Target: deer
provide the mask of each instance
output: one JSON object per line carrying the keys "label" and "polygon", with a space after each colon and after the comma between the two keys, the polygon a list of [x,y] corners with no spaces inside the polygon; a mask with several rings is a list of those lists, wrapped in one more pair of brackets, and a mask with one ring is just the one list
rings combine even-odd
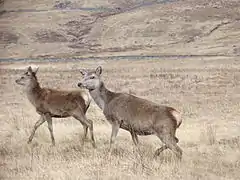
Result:
{"label": "deer", "polygon": [[93,128],[93,124],[92,120],[86,118],[86,113],[89,107],[91,102],[91,98],[88,92],[83,89],[79,89],[68,91],[59,90],[47,88],[42,88],[39,83],[36,75],[39,68],[38,66],[34,71],[30,65],[26,71],[22,74],[20,78],[15,81],[17,84],[23,86],[28,99],[33,106],[35,107],[36,111],[40,116],[39,120],[35,124],[32,131],[27,143],[31,143],[35,133],[38,128],[46,121],[47,121],[53,147],[55,144],[55,140],[53,132],[52,118],[66,118],[72,116],[82,124],[84,132],[82,139],[82,146],[87,137],[88,129],[90,129],[90,134],[92,146],[95,148],[96,147],[94,137]]}
{"label": "deer", "polygon": [[130,132],[133,142],[137,147],[139,142],[138,135],[140,136],[155,135],[162,141],[164,145],[156,150],[153,157],[159,156],[161,152],[168,148],[174,152],[177,158],[182,159],[182,150],[177,144],[179,141],[177,137],[175,136],[176,130],[181,125],[182,121],[180,112],[173,108],[168,106],[163,105],[159,105],[153,102],[136,96],[131,94],[118,92],[113,92],[106,88],[104,82],[101,80],[102,68],[103,67],[99,66],[94,70],[80,70],[82,75],[82,79],[77,85],[78,87],[88,89],[89,92],[92,98],[98,106],[102,111],[107,121],[111,124],[112,128],[110,142],[110,152],[115,141],[120,128]]}

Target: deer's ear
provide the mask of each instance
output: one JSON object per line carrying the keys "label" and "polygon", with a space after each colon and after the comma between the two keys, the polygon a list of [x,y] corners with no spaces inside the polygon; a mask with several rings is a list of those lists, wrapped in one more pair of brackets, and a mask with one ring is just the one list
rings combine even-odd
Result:
{"label": "deer's ear", "polygon": [[32,73],[33,71],[32,72],[32,67],[30,65],[27,70],[28,72]]}
{"label": "deer's ear", "polygon": [[102,73],[102,67],[100,65],[99,67],[97,67],[95,72],[99,77]]}
{"label": "deer's ear", "polygon": [[84,70],[80,70],[80,73],[83,75],[81,76],[85,76],[87,72]]}
{"label": "deer's ear", "polygon": [[39,68],[40,67],[36,67],[33,71],[34,75],[35,74],[38,72]]}

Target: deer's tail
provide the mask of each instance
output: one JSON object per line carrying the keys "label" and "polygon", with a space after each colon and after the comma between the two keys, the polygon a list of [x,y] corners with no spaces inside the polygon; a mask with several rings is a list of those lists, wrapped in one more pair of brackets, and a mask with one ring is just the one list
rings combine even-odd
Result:
{"label": "deer's tail", "polygon": [[181,115],[180,112],[172,108],[171,107],[170,112],[172,116],[176,122],[177,128],[181,125],[182,121]]}

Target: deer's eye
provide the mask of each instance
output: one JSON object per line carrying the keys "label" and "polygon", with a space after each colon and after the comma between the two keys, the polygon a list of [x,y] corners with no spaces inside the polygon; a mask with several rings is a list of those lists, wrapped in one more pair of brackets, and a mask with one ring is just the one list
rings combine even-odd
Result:
{"label": "deer's eye", "polygon": [[26,76],[30,76],[30,73],[28,72],[25,73]]}
{"label": "deer's eye", "polygon": [[91,76],[90,79],[94,79],[95,77],[96,76]]}

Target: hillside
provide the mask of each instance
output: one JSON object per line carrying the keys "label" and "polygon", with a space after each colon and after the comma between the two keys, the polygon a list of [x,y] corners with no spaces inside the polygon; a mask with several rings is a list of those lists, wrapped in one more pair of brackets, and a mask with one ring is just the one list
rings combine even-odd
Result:
{"label": "hillside", "polygon": [[117,1],[113,0],[107,1],[96,0],[88,1],[71,0],[67,1],[56,1],[44,0],[40,2],[32,1],[6,0],[1,8],[2,10],[0,17],[0,30],[1,58],[20,58],[45,57],[97,56],[122,55],[212,55],[235,56],[240,55],[240,17],[240,2],[237,0],[198,0],[200,1],[191,0],[153,1],[133,0],[129,1],[123,0]]}

